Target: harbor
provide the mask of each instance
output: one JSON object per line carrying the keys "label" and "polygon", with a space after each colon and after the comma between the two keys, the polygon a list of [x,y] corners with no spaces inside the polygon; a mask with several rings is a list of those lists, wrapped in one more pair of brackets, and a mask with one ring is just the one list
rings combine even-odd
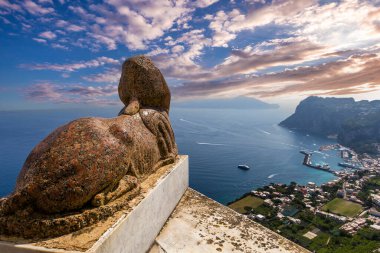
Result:
{"label": "harbor", "polygon": [[331,169],[330,164],[313,164],[312,159],[313,154],[311,151],[301,150],[300,153],[304,155],[303,164],[305,166],[316,169],[328,172],[336,176],[340,176],[340,175],[353,170],[358,170],[364,168],[360,161],[357,154],[353,151],[339,144],[331,144],[329,145],[321,146],[318,151],[338,150],[342,159],[345,161],[343,162],[338,162],[337,165],[345,169],[339,171]]}
{"label": "harbor", "polygon": [[316,169],[321,170],[334,174],[334,172],[330,167],[328,164],[321,165],[317,164],[313,164],[312,161],[311,156],[312,158],[312,153],[302,150],[299,152],[304,155],[303,165],[307,166],[308,167]]}

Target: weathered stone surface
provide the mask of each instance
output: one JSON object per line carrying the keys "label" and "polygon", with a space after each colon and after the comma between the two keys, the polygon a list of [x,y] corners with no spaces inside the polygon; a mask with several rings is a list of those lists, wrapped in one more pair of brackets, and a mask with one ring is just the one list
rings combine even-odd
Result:
{"label": "weathered stone surface", "polygon": [[122,73],[118,87],[119,97],[126,107],[119,114],[125,114],[132,115],[138,112],[138,108],[153,108],[163,110],[169,113],[170,101],[170,91],[163,76],[158,68],[153,63],[150,59],[144,56],[136,56],[125,61],[122,68]]}
{"label": "weathered stone surface", "polygon": [[[116,118],[109,119],[99,118],[81,118],[60,127],[54,131],[35,147],[29,155],[18,177],[14,192],[6,198],[0,200],[0,233],[30,237],[43,237],[59,235],[79,229],[109,216],[127,204],[129,199],[138,194],[140,181],[160,167],[175,161],[177,154],[177,149],[168,115],[170,96],[169,90],[163,77],[159,71],[147,57],[135,57],[126,61],[123,67],[122,79],[133,80],[133,85],[119,89],[121,99],[133,97],[133,104],[140,100],[137,112],[132,115],[121,115]],[[124,201],[112,202],[124,195]],[[130,63],[132,68],[128,67]],[[160,87],[156,89],[151,87]]]}
{"label": "weathered stone surface", "polygon": [[148,253],[178,253],[176,252],[187,253],[199,252],[206,253],[217,253],[219,252],[232,253],[311,253],[311,252],[265,227],[236,212],[231,209],[212,200],[192,189],[188,188],[158,236],[156,238],[155,243]]}

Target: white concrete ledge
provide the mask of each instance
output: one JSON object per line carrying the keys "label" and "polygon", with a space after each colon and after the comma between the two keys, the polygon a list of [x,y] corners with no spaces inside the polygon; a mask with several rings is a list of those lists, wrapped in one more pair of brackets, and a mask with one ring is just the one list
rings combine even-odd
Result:
{"label": "white concrete ledge", "polygon": [[120,221],[115,227],[111,229],[103,236],[96,243],[88,252],[101,253],[119,252],[128,253],[136,253],[148,251],[163,226],[182,197],[188,186],[188,157],[184,155],[167,176],[160,181],[128,216]]}
{"label": "white concrete ledge", "polygon": [[[178,161],[155,183],[153,188],[149,189],[143,193],[143,199],[129,212],[121,217],[109,228],[105,231],[102,235],[86,252],[91,253],[111,253],[115,252],[122,253],[144,253],[148,251],[170,215],[173,211],[188,187],[189,181],[189,175],[188,166],[189,168],[188,156],[180,156]],[[37,243],[13,243],[0,241],[0,253],[25,253],[48,252],[72,252],[83,252],[85,251],[74,251],[51,248],[40,247]]]}

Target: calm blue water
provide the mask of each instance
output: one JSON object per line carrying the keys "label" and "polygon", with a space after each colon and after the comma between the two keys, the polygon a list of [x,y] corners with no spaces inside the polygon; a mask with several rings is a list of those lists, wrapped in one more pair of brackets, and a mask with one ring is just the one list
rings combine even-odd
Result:
{"label": "calm blue water", "polygon": [[[277,109],[269,110],[243,110],[185,109],[173,108],[170,115],[180,153],[190,155],[190,186],[208,196],[222,203],[226,203],[233,200],[248,191],[272,182],[287,183],[294,181],[302,184],[312,181],[320,184],[335,178],[332,174],[302,166],[303,155],[298,152],[302,149],[313,150],[317,151],[320,145],[334,143],[331,140],[301,133],[295,133],[276,125],[290,114]],[[112,117],[118,113],[118,108],[97,108],[91,111],[87,110],[22,111],[16,112],[0,112],[0,197],[9,194],[12,190],[19,171],[28,154],[37,143],[58,126],[79,117],[94,116]],[[313,154],[313,161],[318,163],[327,162],[334,169],[339,169],[337,163],[341,161],[336,150]],[[237,169],[237,164],[248,164],[252,168],[248,171]]]}

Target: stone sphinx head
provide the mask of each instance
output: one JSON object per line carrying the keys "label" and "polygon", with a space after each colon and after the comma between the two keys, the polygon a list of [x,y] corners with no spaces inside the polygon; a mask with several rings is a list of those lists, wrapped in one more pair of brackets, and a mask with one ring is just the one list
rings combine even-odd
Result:
{"label": "stone sphinx head", "polygon": [[127,59],[122,66],[122,73],[118,87],[118,91],[120,99],[125,106],[119,114],[133,115],[137,113],[140,108],[151,108],[169,112],[170,102],[171,94],[170,96],[170,91],[163,76],[158,68],[153,63],[150,59],[144,56],[138,56]]}
{"label": "stone sphinx head", "polygon": [[80,118],[56,129],[37,145],[28,156],[18,177],[15,188],[12,194],[0,200],[0,233],[27,238],[34,237],[42,238],[60,235],[74,231],[108,217],[128,204],[131,198],[139,194],[139,185],[141,181],[161,167],[174,162],[177,156],[177,148],[168,115],[170,103],[170,92],[163,76],[150,59],[144,56],[138,56],[126,60],[123,66],[119,87],[119,97],[126,106],[117,118]]}

